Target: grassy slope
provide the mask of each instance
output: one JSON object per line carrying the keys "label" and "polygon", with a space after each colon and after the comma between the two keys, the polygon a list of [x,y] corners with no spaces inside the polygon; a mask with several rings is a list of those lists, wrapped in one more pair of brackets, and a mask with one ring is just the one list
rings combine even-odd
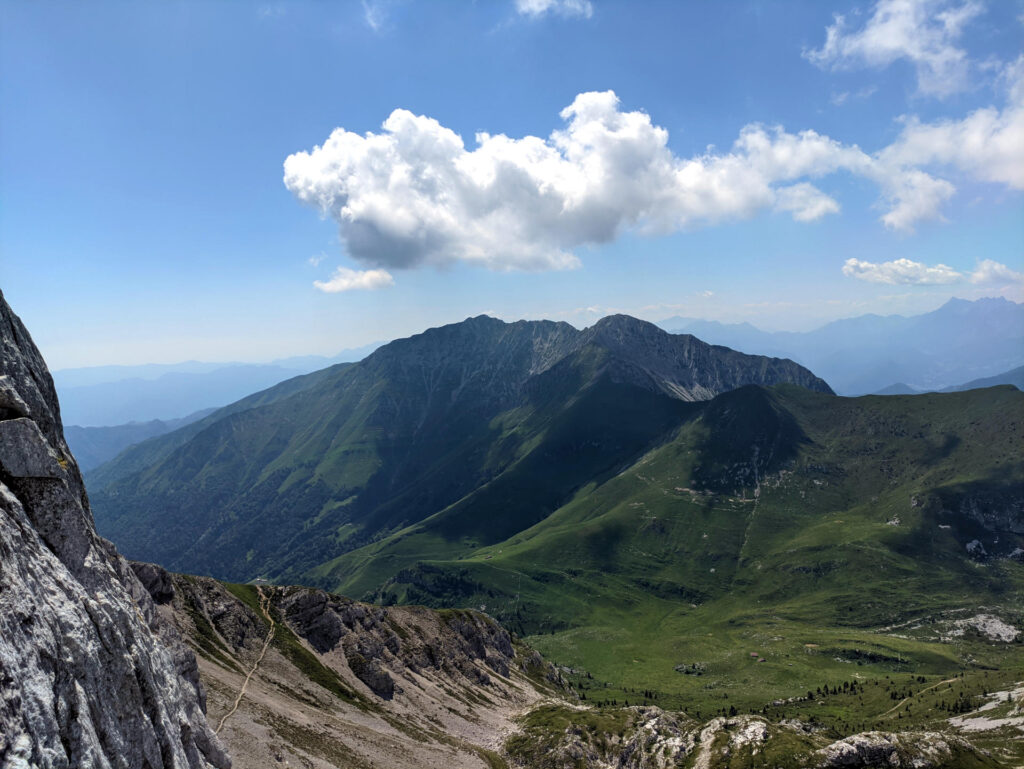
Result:
{"label": "grassy slope", "polygon": [[[526,635],[552,659],[587,670],[616,689],[655,689],[667,700],[709,712],[732,703],[750,709],[851,675],[945,675],[962,667],[967,652],[953,645],[875,632],[881,626],[984,602],[1020,616],[1024,569],[1012,560],[973,561],[963,545],[977,536],[989,548],[1012,549],[1013,536],[1003,532],[1001,543],[957,510],[966,499],[1006,506],[1022,498],[1024,395],[1007,387],[945,395],[843,399],[782,386],[770,392],[748,387],[719,397],[682,425],[676,437],[604,483],[583,487],[570,501],[541,522],[500,542],[452,541],[438,526],[405,531],[365,551],[357,551],[316,576],[334,576],[338,590],[359,595],[389,574],[400,574],[375,595],[384,600],[480,606]],[[705,675],[680,675],[671,670],[677,664],[703,663]],[[1017,658],[988,650],[993,665],[1004,667]]]}

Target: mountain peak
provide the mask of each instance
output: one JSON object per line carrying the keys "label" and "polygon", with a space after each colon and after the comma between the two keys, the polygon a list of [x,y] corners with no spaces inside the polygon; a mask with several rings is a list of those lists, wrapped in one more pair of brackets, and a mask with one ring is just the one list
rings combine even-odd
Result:
{"label": "mountain peak", "polygon": [[831,393],[829,386],[809,371],[791,361],[743,354],[724,347],[714,347],[690,334],[671,334],[654,324],[625,314],[606,316],[583,332],[578,343],[580,347],[591,345],[607,350],[609,357],[604,367],[614,379],[663,393],[675,398],[688,401],[708,399],[721,392],[746,384],[772,385],[782,382],[792,382],[811,389]]}
{"label": "mountain peak", "polygon": [[638,335],[656,338],[670,335],[665,331],[653,323],[624,314],[615,314],[606,316],[584,331],[594,337],[609,335],[619,338]]}

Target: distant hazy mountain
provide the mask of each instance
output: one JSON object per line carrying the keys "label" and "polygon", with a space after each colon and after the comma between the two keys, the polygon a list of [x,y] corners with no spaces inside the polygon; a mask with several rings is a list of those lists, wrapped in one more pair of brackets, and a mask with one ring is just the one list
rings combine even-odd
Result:
{"label": "distant hazy mountain", "polygon": [[1024,390],[1024,365],[991,377],[987,377],[975,380],[956,386],[944,389],[944,392],[955,392],[1007,384],[1015,386],[1017,389]]}
{"label": "distant hazy mountain", "polygon": [[[613,473],[664,436],[688,405],[744,385],[790,383],[828,393],[827,384],[793,362],[746,355],[684,335],[670,335],[654,325],[625,316],[607,317],[585,331],[550,321],[508,323],[484,315],[387,344],[359,363],[338,366],[284,383],[175,432],[138,444],[88,475],[98,527],[138,558],[233,579],[287,572],[298,575],[361,544],[458,503],[452,522],[490,519],[509,534],[533,524],[583,485]],[[530,494],[509,486],[509,478],[533,478]]]}
{"label": "distant hazy mountain", "polygon": [[897,383],[881,389],[872,394],[879,395],[907,395],[918,394],[922,392],[903,383]]}
{"label": "distant hazy mountain", "polygon": [[88,426],[119,426],[129,423],[183,418],[199,410],[219,407],[293,377],[340,363],[358,361],[379,347],[380,342],[358,348],[346,350],[333,357],[305,356],[281,359],[267,364],[217,363],[190,361],[177,364],[148,364],[136,366],[104,366],[54,371],[53,376],[60,399],[64,421],[69,425]]}
{"label": "distant hazy mountain", "polygon": [[691,333],[706,341],[750,353],[786,357],[804,365],[829,382],[838,393],[850,395],[877,392],[898,382],[914,391],[939,390],[979,378],[993,376],[1024,363],[1024,305],[1001,298],[986,298],[973,301],[952,299],[934,312],[909,317],[868,315],[836,321],[810,332],[765,332],[747,323],[729,324],[674,317],[658,324],[672,333]]}
{"label": "distant hazy mountain", "polygon": [[146,422],[133,422],[121,425],[98,427],[86,427],[70,425],[65,428],[65,437],[82,471],[88,471],[113,458],[126,448],[149,438],[167,433],[203,418],[216,409],[209,408],[179,419],[167,420],[153,420]]}
{"label": "distant hazy mountain", "polygon": [[[1024,391],[1024,365],[1013,369],[994,376],[976,379],[959,385],[943,388],[940,392],[956,392],[993,387],[1000,385],[1010,385]],[[881,395],[895,395],[918,394],[925,392],[935,392],[935,390],[926,391],[913,388],[903,383],[897,383],[881,389],[872,394]]]}

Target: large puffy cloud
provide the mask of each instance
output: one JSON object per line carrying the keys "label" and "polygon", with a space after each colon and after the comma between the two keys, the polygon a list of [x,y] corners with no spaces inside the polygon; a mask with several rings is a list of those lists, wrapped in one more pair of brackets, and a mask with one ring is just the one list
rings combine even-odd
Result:
{"label": "large puffy cloud", "polygon": [[[380,133],[357,134],[338,127],[322,146],[286,158],[284,182],[298,199],[336,220],[347,254],[368,268],[398,269],[466,262],[494,269],[563,269],[578,266],[575,247],[609,242],[628,229],[649,233],[663,233],[741,219],[772,209],[789,213],[798,221],[812,221],[839,211],[839,203],[811,182],[842,171],[868,179],[879,187],[884,226],[910,232],[919,221],[940,217],[945,203],[956,192],[952,182],[934,175],[936,168],[946,167],[980,180],[1020,187],[1024,157],[1019,104],[973,113],[963,120],[926,124],[907,119],[896,142],[873,155],[810,130],[793,133],[778,127],[747,125],[727,152],[708,151],[689,158],[678,157],[668,148],[668,133],[642,111],[623,111],[614,92],[581,93],[560,113],[565,125],[546,137],[477,133],[474,148],[468,149],[458,134],[431,118],[398,109],[387,118]],[[1011,95],[1024,90],[1011,84]]]}
{"label": "large puffy cloud", "polygon": [[850,258],[846,260],[842,269],[844,275],[869,282],[896,285],[932,285],[968,282],[979,285],[1018,284],[1024,282],[1024,274],[1016,271],[1003,264],[990,259],[985,259],[978,263],[974,271],[969,273],[960,272],[949,266],[941,263],[931,266],[905,258],[879,263]]}
{"label": "large puffy cloud", "polygon": [[878,0],[870,17],[861,29],[854,31],[848,29],[846,19],[840,15],[836,16],[834,24],[826,28],[826,40],[821,48],[804,52],[805,57],[822,68],[885,67],[900,59],[909,60],[915,67],[919,91],[923,94],[943,97],[968,88],[971,63],[965,51],[956,46],[965,25],[984,9],[978,1],[952,3],[947,0]]}

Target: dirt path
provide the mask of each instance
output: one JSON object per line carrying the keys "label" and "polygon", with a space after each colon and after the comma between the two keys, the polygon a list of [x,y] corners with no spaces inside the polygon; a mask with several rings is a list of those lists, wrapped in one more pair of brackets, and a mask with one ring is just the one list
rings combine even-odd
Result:
{"label": "dirt path", "polygon": [[256,587],[260,597],[260,607],[269,624],[269,629],[260,654],[247,675],[231,709],[223,716],[215,731],[216,735],[220,733],[229,717],[236,712],[246,692],[249,683],[267,653],[275,631],[275,624],[269,612],[269,606],[270,598],[264,594],[262,587]]}
{"label": "dirt path", "polygon": [[879,718],[889,717],[891,713],[897,710],[908,701],[926,692],[936,688],[944,684],[958,680],[956,677],[939,682],[916,693],[902,700],[894,707],[879,716]]}

